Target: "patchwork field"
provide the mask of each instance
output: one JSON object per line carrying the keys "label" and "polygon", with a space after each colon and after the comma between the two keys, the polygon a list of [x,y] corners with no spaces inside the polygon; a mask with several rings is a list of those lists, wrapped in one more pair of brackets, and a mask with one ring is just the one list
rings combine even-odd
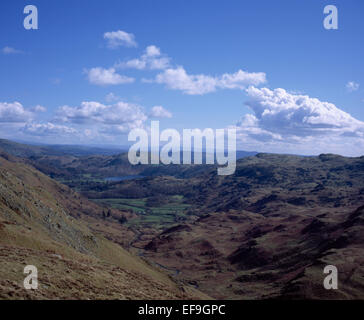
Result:
{"label": "patchwork field", "polygon": [[166,203],[159,206],[152,207],[148,206],[148,198],[134,199],[125,198],[97,199],[91,199],[96,203],[106,207],[109,207],[124,211],[129,210],[136,214],[137,217],[129,221],[125,222],[125,226],[136,227],[153,227],[157,229],[162,229],[174,224],[175,223],[183,221],[186,219],[186,211],[191,205],[184,203],[184,197],[180,195],[176,195],[168,198]]}

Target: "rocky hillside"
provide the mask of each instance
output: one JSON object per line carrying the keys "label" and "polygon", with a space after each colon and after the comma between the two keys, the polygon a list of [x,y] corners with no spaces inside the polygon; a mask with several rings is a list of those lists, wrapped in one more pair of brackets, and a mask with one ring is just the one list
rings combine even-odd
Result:
{"label": "rocky hillside", "polygon": [[[364,245],[363,205],[364,201],[364,158],[347,158],[334,155],[322,155],[318,157],[304,157],[280,155],[258,154],[257,156],[239,160],[235,175],[220,177],[212,170],[194,178],[180,181],[169,178],[169,190],[173,190],[173,185],[179,185],[179,190],[197,210],[198,216],[188,216],[187,220],[151,238],[147,231],[136,246],[144,246],[150,259],[178,271],[177,278],[181,278],[216,298],[247,298],[256,299],[267,298],[364,299]],[[328,291],[323,288],[323,267],[329,264],[336,265],[339,271],[340,286],[338,291]],[[149,183],[149,191],[161,177],[148,181],[124,182],[130,184]]]}
{"label": "rocky hillside", "polygon": [[[292,211],[269,217],[246,211],[235,211],[208,214],[191,223],[184,223],[164,231],[145,245],[146,256],[159,263],[178,271],[176,278],[180,278],[216,298],[252,299],[275,298],[326,299],[364,299],[364,206],[352,211],[340,210],[302,210]],[[335,265],[339,272],[339,290],[328,291],[323,288],[323,270],[326,265]]]}

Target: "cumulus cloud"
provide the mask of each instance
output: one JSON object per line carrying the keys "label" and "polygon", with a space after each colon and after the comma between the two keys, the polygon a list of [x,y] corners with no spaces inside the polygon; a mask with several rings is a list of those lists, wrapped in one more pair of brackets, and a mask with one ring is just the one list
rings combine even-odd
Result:
{"label": "cumulus cloud", "polygon": [[102,86],[111,85],[115,85],[122,84],[131,83],[135,81],[135,79],[133,78],[118,74],[114,68],[105,69],[100,67],[94,67],[96,68],[92,68],[89,70],[84,70],[87,75],[89,82],[93,84]]}
{"label": "cumulus cloud", "polygon": [[17,50],[17,49],[10,47],[6,46],[0,51],[4,54],[21,54],[22,52],[21,50]]}
{"label": "cumulus cloud", "polygon": [[124,134],[135,128],[146,128],[147,126],[146,121],[151,118],[171,118],[173,114],[161,106],[155,106],[152,108],[150,113],[146,113],[143,107],[139,105],[121,101],[110,104],[105,104],[93,101],[81,102],[80,106],[73,107],[65,105],[58,108],[54,122],[68,124],[76,125],[77,127],[84,128],[83,132],[86,133],[85,129],[94,134],[96,132],[100,135],[110,135],[108,136]]}
{"label": "cumulus cloud", "polygon": [[0,122],[19,123],[26,122],[30,121],[33,117],[34,116],[32,112],[28,110],[25,109],[21,103],[17,102],[10,103],[4,102],[0,102]]}
{"label": "cumulus cloud", "polygon": [[[108,71],[108,78],[112,78],[109,73],[115,74],[115,69],[120,69],[131,68],[141,70],[163,70],[153,79],[147,79],[143,78],[141,82],[148,83],[154,83],[165,84],[167,88],[174,90],[179,90],[188,95],[201,95],[216,91],[218,89],[244,89],[250,85],[258,86],[266,82],[266,74],[262,72],[252,73],[240,70],[234,73],[225,73],[218,76],[214,76],[202,74],[188,74],[182,66],[171,66],[171,58],[161,52],[160,48],[154,45],[150,45],[145,49],[143,54],[138,58],[131,59],[126,61],[115,63],[114,68],[108,69],[93,68],[97,79],[102,72]],[[102,83],[104,81],[96,81]]]}
{"label": "cumulus cloud", "polygon": [[104,38],[105,40],[106,38],[108,47],[112,49],[116,48],[120,46],[131,47],[136,47],[137,45],[136,40],[135,42],[135,37],[132,33],[128,33],[124,31],[120,30],[116,31],[108,32],[104,33]]}
{"label": "cumulus cloud", "polygon": [[154,82],[161,84],[165,84],[169,89],[180,90],[189,95],[201,95],[213,92],[219,89],[243,89],[249,85],[258,85],[266,82],[266,77],[265,73],[251,73],[240,70],[235,73],[231,74],[226,73],[220,76],[213,76],[201,74],[195,75],[189,75],[181,65],[175,68],[168,68],[163,72],[158,74]]}
{"label": "cumulus cloud", "polygon": [[262,147],[270,148],[269,151],[282,152],[313,153],[315,149],[318,153],[325,152],[335,152],[347,155],[348,144],[353,149],[348,152],[354,152],[354,144],[358,154],[363,153],[359,150],[364,146],[364,122],[360,121],[338,108],[334,104],[304,95],[298,95],[292,94],[281,88],[273,90],[265,88],[258,88],[251,86],[246,91],[250,99],[246,104],[255,113],[245,115],[236,127],[241,140]]}
{"label": "cumulus cloud", "polygon": [[159,118],[172,118],[172,113],[161,106],[154,106],[151,111],[150,113],[150,117]]}
{"label": "cumulus cloud", "polygon": [[116,65],[116,67],[121,68],[132,68],[140,70],[150,69],[151,70],[155,70],[166,69],[170,64],[170,58],[166,56],[161,54],[160,48],[153,45],[146,47],[144,54],[139,58],[129,60],[125,62],[121,62]]}
{"label": "cumulus cloud", "polygon": [[232,74],[225,73],[219,78],[218,79],[218,87],[225,89],[242,89],[246,87],[248,85],[258,85],[262,84],[266,82],[266,74],[264,73],[252,73],[246,72],[242,70],[238,70],[238,71]]}
{"label": "cumulus cloud", "polygon": [[46,112],[47,110],[45,107],[40,105],[37,105],[30,110],[33,112]]}
{"label": "cumulus cloud", "polygon": [[63,135],[72,135],[77,133],[77,130],[73,128],[62,125],[54,124],[49,122],[47,123],[27,123],[22,130],[25,134],[28,134],[38,136],[49,136],[58,135],[56,136]]}
{"label": "cumulus cloud", "polygon": [[139,105],[122,102],[118,102],[114,104],[107,105],[97,102],[89,101],[91,102],[82,102],[80,106],[75,107],[65,106],[60,107],[57,112],[57,120],[59,121],[80,124],[101,124],[115,126],[121,128],[125,131],[135,128],[143,127],[144,123],[147,119],[147,116]]}
{"label": "cumulus cloud", "polygon": [[358,90],[360,85],[357,83],[353,81],[349,81],[346,85],[346,89],[350,92],[356,91]]}

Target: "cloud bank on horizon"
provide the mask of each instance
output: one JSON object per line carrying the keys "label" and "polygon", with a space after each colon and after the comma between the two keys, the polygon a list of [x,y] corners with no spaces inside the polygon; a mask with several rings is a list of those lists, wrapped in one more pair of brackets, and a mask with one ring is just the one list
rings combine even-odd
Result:
{"label": "cloud bank on horizon", "polygon": [[[162,52],[160,48],[154,45],[148,45],[139,57],[118,61],[112,66],[100,66],[83,69],[87,80],[91,85],[105,87],[110,86],[131,85],[137,82],[163,85],[166,90],[180,91],[184,95],[201,96],[221,90],[239,90],[248,97],[247,105],[252,112],[244,115],[240,121],[230,126],[237,129],[240,149],[274,152],[281,152],[305,154],[315,154],[329,152],[351,155],[361,155],[364,149],[364,122],[356,119],[333,104],[305,95],[291,93],[282,88],[272,89],[259,87],[267,84],[267,77],[265,72],[250,72],[240,69],[232,73],[223,73],[219,75],[201,74],[189,74],[182,65],[174,65],[171,58]],[[111,141],[119,135],[125,135],[133,128],[144,128],[148,126],[147,121],[153,118],[172,119],[172,112],[159,105],[155,105],[148,111],[142,106],[124,101],[112,92],[105,97],[108,104],[95,101],[82,101],[79,106],[61,106],[44,122],[37,122],[37,113],[48,111],[45,107],[38,105],[34,107],[25,108],[20,102],[0,102],[0,122],[7,128],[31,137],[45,137],[64,136],[77,141],[91,142],[98,141]],[[120,30],[105,32],[103,36],[108,48],[116,50],[121,47],[134,48],[138,46],[134,34]],[[122,74],[131,68],[141,72],[157,72],[153,77],[143,77],[139,80],[134,77]],[[359,84],[350,80],[345,86],[350,93],[359,89]],[[5,54],[13,54],[21,52],[10,47],[6,47],[1,51]]]}
{"label": "cloud bank on horizon", "polygon": [[[332,103],[324,102],[306,95],[292,94],[281,88],[271,90],[267,88],[257,88],[252,86],[245,90],[250,100],[245,103],[254,112],[245,115],[235,126],[240,140],[247,144],[263,147],[268,147],[272,150],[287,150],[284,152],[295,152],[298,145],[303,154],[319,153],[326,152],[354,155],[362,154],[364,147],[364,122],[357,120],[349,114],[341,110]],[[349,151],[347,145],[352,145]]]}

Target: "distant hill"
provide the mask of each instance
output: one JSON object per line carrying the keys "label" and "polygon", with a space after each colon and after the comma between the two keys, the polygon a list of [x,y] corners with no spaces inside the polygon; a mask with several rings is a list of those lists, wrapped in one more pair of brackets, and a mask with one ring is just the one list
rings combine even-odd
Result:
{"label": "distant hill", "polygon": [[127,147],[101,147],[82,145],[50,145],[46,147],[50,150],[54,150],[55,152],[59,152],[68,155],[78,156],[99,155],[103,155],[107,156],[116,155],[122,153],[127,152]]}
{"label": "distant hill", "polygon": [[11,155],[24,158],[37,157],[46,155],[51,156],[73,155],[74,156],[101,155],[113,155],[128,151],[126,147],[122,147],[118,148],[89,146],[77,145],[54,145],[32,144],[21,143],[3,139],[0,139],[0,149],[1,149]]}
{"label": "distant hill", "polygon": [[34,156],[40,156],[48,154],[57,155],[63,154],[62,153],[40,146],[35,146],[14,142],[9,140],[1,139],[0,140],[0,149],[9,154],[17,157],[26,158]]}
{"label": "distant hill", "polygon": [[[37,157],[45,155],[53,155],[51,156],[60,155],[84,156],[95,155],[100,155],[109,156],[116,155],[128,152],[128,146],[102,146],[80,145],[50,145],[35,143],[34,144],[23,142],[17,142],[0,138],[0,149],[14,156],[26,158],[33,157]],[[237,159],[258,154],[254,151],[246,151],[238,150],[236,154]]]}

